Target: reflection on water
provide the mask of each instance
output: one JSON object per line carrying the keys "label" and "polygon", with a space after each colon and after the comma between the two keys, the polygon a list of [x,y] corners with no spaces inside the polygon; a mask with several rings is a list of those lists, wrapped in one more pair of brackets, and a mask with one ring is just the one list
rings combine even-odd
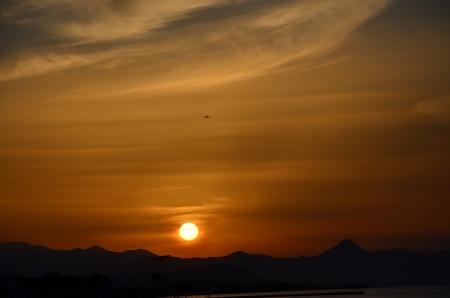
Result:
{"label": "reflection on water", "polygon": [[[210,298],[221,298],[241,296],[264,295],[282,294],[283,295],[291,293],[294,294],[322,293],[337,292],[345,292],[364,291],[364,295],[354,295],[336,296],[336,297],[359,298],[365,297],[366,298],[450,298],[450,286],[414,286],[412,287],[397,287],[375,288],[354,289],[336,290],[325,290],[303,291],[260,293],[253,293],[225,294],[222,295],[218,294],[211,295]],[[191,296],[188,298],[207,298],[206,294],[205,295]],[[300,297],[291,296],[294,298],[298,298]],[[329,298],[334,296],[325,296]],[[282,297],[284,298],[290,298],[289,297]]]}
{"label": "reflection on water", "polygon": [[406,298],[404,297],[413,298],[450,298],[450,286],[443,286],[439,287],[435,286],[425,286],[421,287],[417,286],[415,287],[406,287],[384,288],[378,288],[366,289],[364,297],[383,298]]}

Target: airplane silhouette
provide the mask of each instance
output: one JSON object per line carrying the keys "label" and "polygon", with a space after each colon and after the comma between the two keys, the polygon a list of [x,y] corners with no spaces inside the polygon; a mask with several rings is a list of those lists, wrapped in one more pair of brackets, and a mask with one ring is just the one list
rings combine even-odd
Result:
{"label": "airplane silhouette", "polygon": [[204,116],[202,116],[202,117],[207,119],[211,117],[207,115]]}

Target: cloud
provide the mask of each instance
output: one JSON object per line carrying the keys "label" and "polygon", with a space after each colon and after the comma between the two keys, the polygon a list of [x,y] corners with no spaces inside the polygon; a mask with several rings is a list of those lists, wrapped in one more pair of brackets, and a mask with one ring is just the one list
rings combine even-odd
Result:
{"label": "cloud", "polygon": [[142,190],[137,193],[141,193],[156,192],[173,191],[190,189],[193,187],[187,186],[168,185],[163,186],[147,189]]}
{"label": "cloud", "polygon": [[160,216],[169,217],[170,221],[177,222],[181,222],[185,221],[190,218],[192,220],[200,220],[209,219],[212,217],[216,218],[221,214],[220,210],[227,208],[233,203],[233,200],[228,198],[216,198],[205,201],[203,201],[197,204],[193,204],[182,206],[158,206],[148,207],[147,211]]}
{"label": "cloud", "polygon": [[[190,88],[224,83],[253,77],[297,59],[306,59],[335,49],[343,39],[360,25],[383,10],[390,1],[369,0],[365,1],[343,0],[338,2],[333,0],[297,1],[288,0],[276,1],[261,0],[257,1],[200,0],[194,1],[167,0],[153,1],[72,1],[40,0],[4,5],[1,12],[9,24],[39,28],[42,36],[37,36],[39,48],[31,42],[24,42],[24,50],[2,59],[0,80],[9,80],[27,76],[33,76],[75,67],[94,65],[98,68],[104,63],[119,73],[125,68],[134,70],[130,77],[128,92],[170,88],[174,86]],[[120,61],[111,65],[111,61]]]}
{"label": "cloud", "polygon": [[415,104],[414,108],[414,112],[420,115],[425,116],[429,118],[441,121],[449,121],[450,117],[450,96],[447,95],[442,97],[434,98],[426,100],[422,100]]}
{"label": "cloud", "polygon": [[189,11],[220,2],[220,0],[197,0],[191,1],[169,0],[155,0],[151,1],[137,0],[99,0],[95,1],[83,0],[26,0],[24,1],[6,1],[0,10],[0,15],[5,18],[11,23],[37,26],[50,36],[58,36],[68,38],[75,38],[81,41],[114,39],[130,36],[163,26],[167,22],[177,18]]}
{"label": "cloud", "polygon": [[31,51],[23,51],[17,54],[17,61],[7,61],[0,70],[0,80],[11,80],[29,76],[34,76],[66,69],[70,68],[79,67],[84,65],[106,60],[107,56],[111,57],[111,53],[98,53],[86,55],[81,55],[62,49],[51,49],[42,48],[42,49]]}

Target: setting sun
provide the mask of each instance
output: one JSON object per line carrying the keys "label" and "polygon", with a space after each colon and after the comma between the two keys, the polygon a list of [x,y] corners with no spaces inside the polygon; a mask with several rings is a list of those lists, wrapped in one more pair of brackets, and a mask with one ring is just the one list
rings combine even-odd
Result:
{"label": "setting sun", "polygon": [[184,223],[180,228],[179,233],[181,238],[188,241],[195,239],[198,235],[198,229],[196,225],[192,223]]}

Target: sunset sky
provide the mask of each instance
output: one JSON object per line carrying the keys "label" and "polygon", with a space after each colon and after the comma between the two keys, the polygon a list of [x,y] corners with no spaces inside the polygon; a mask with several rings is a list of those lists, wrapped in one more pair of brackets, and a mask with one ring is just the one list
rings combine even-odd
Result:
{"label": "sunset sky", "polygon": [[[224,256],[238,250],[280,257],[315,256],[347,237],[368,250],[403,248],[426,253],[450,249],[450,2],[446,0],[33,0],[3,0],[0,5],[0,242],[20,241],[60,249],[85,248],[96,245],[115,251],[142,248],[154,253],[188,257]],[[185,222],[196,223],[200,237],[190,242],[180,239],[178,229]]]}

